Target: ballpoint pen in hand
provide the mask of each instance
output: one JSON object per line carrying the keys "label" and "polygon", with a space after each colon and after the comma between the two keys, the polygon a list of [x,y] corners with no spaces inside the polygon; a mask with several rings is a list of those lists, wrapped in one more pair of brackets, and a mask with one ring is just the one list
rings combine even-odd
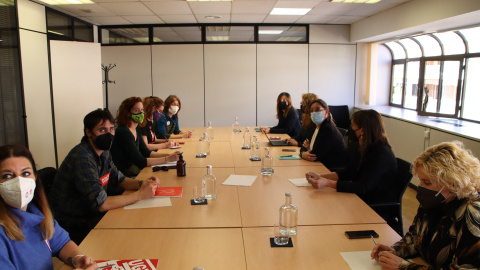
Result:
{"label": "ballpoint pen in hand", "polygon": [[164,134],[163,137],[167,140],[165,141],[169,142],[169,140]]}
{"label": "ballpoint pen in hand", "polygon": [[373,240],[374,244],[377,245],[377,244],[373,236],[374,235],[370,235],[372,240]]}

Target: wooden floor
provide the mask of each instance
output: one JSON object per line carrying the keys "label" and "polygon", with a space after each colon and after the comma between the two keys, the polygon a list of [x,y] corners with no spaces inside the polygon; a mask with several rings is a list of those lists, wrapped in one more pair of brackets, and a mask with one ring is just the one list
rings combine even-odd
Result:
{"label": "wooden floor", "polygon": [[402,202],[402,213],[404,228],[403,226],[404,232],[404,233],[407,232],[409,228],[412,223],[415,216],[416,215],[419,204],[419,203],[416,198],[416,194],[417,194],[416,190],[410,187],[408,187],[403,197]]}

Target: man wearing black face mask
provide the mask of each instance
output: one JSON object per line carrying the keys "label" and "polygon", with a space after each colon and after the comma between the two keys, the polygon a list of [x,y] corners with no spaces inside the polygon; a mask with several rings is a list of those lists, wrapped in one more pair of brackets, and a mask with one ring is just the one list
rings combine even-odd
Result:
{"label": "man wearing black face mask", "polygon": [[[64,160],[57,173],[48,196],[54,216],[63,228],[68,231],[72,240],[79,244],[88,233],[98,222],[107,210],[122,207],[140,200],[152,197],[159,182],[158,178],[152,177],[144,181],[127,178],[113,164],[110,150],[114,137],[115,130],[113,117],[108,111],[99,109],[86,115],[84,119],[84,136],[79,144],[73,148]],[[125,189],[138,191],[126,195],[110,196]]]}

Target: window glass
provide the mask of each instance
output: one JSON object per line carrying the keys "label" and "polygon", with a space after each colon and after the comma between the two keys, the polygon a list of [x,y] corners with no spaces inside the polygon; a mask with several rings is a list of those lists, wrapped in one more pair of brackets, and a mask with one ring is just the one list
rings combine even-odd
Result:
{"label": "window glass", "polygon": [[432,37],[428,35],[421,35],[423,36],[412,37],[415,39],[420,43],[423,48],[424,56],[437,56],[441,55],[441,48],[437,40]]}
{"label": "window glass", "polygon": [[75,40],[85,41],[88,42],[93,42],[93,28],[91,25],[84,23],[80,21],[74,20],[74,36]]}
{"label": "window glass", "polygon": [[48,33],[72,38],[73,36],[72,34],[71,19],[59,13],[50,11],[51,10],[47,10],[46,14],[47,16],[47,29]]}
{"label": "window glass", "polygon": [[466,29],[458,31],[466,38],[466,39],[468,43],[468,47],[469,53],[476,53],[480,52],[480,27],[475,28]]}
{"label": "window glass", "polygon": [[395,42],[390,42],[383,44],[389,47],[393,53],[393,59],[404,59],[406,58],[405,51],[402,46]]}
{"label": "window glass", "polygon": [[417,101],[419,82],[419,74],[420,62],[418,61],[407,62],[407,67],[406,71],[407,73],[406,77],[405,96],[405,100],[404,107],[407,108],[412,109],[416,109],[417,107]]}
{"label": "window glass", "polygon": [[254,42],[254,26],[206,26],[206,41],[211,42]]}
{"label": "window glass", "polygon": [[480,121],[480,107],[478,103],[480,99],[480,75],[480,58],[470,58],[468,60],[467,67],[465,89],[465,95],[463,105],[463,113],[462,117],[468,119],[473,120]]}
{"label": "window glass", "polygon": [[438,97],[438,93],[440,77],[440,73],[441,61],[426,61],[425,65],[424,86],[424,90],[422,100],[422,111],[426,112],[435,113],[437,112]]}
{"label": "window glass", "polygon": [[460,54],[464,54],[465,52],[465,45],[462,39],[459,35],[454,32],[447,32],[443,33],[435,33],[434,35],[439,38],[443,46],[444,51],[444,55]]}
{"label": "window glass", "polygon": [[202,42],[202,34],[200,26],[184,26],[180,27],[153,27],[153,43],[170,42]]}
{"label": "window glass", "polygon": [[460,65],[460,61],[444,61],[444,67],[442,75],[442,89],[440,107],[440,113],[445,114],[455,114],[456,103],[458,82],[459,70]]}
{"label": "window glass", "polygon": [[148,28],[139,28],[132,27],[128,28],[106,28],[102,29],[102,44],[138,44],[149,43]]}
{"label": "window glass", "polygon": [[403,84],[404,72],[404,64],[397,64],[393,66],[392,86],[391,89],[391,102],[392,104],[401,105],[402,101]]}
{"label": "window glass", "polygon": [[407,52],[407,57],[410,58],[418,58],[422,56],[422,52],[419,45],[416,42],[409,38],[407,38],[399,41],[405,48]]}
{"label": "window glass", "polygon": [[259,42],[306,42],[307,30],[306,26],[259,26],[258,30],[259,32]]}

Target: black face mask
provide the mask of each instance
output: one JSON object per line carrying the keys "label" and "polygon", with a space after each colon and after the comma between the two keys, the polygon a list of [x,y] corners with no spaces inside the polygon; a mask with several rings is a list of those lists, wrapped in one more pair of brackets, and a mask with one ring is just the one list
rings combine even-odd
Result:
{"label": "black face mask", "polygon": [[104,134],[95,137],[95,138],[93,141],[96,147],[101,150],[110,150],[114,137],[115,136],[110,133],[109,132]]}
{"label": "black face mask", "polygon": [[417,189],[417,193],[416,197],[420,204],[425,210],[430,211],[441,206],[446,199],[442,193],[439,193],[439,191],[431,190],[427,188],[418,185]]}
{"label": "black face mask", "polygon": [[287,108],[287,102],[283,101],[282,100],[279,104],[280,109],[282,109],[282,110]]}

